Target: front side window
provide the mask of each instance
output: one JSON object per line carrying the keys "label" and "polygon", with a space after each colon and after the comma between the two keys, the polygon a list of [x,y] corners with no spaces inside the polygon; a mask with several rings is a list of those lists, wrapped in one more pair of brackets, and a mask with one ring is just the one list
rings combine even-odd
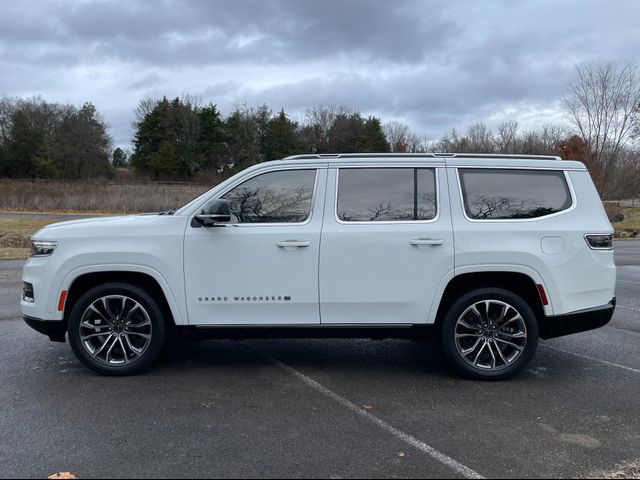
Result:
{"label": "front side window", "polygon": [[310,217],[317,170],[284,170],[282,171],[265,173],[252,178],[231,190],[222,197],[230,202],[233,223],[302,223]]}
{"label": "front side window", "polygon": [[435,169],[399,168],[346,168],[339,170],[337,211],[338,217],[343,222],[417,221],[434,219],[437,214]]}
{"label": "front side window", "polygon": [[526,219],[537,218],[560,212],[569,209],[572,204],[572,200],[565,176],[563,171],[526,170],[514,169],[460,169],[459,174],[462,190],[465,210],[468,217],[472,219]]}

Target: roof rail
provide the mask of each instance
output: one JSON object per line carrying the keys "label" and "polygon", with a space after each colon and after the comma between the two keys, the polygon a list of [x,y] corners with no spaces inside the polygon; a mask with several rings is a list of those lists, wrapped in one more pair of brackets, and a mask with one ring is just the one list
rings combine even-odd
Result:
{"label": "roof rail", "polygon": [[558,161],[563,160],[558,156],[547,155],[501,154],[483,154],[461,153],[350,153],[346,154],[304,154],[291,156],[281,159],[284,160],[321,159],[325,158],[329,159],[344,158],[436,158],[440,157],[453,158],[488,158],[511,159],[553,160]]}
{"label": "roof rail", "polygon": [[514,159],[522,159],[545,160],[549,160],[562,161],[562,158],[558,156],[548,155],[538,155],[516,154],[484,154],[462,153],[438,153],[434,155],[441,157],[464,158],[491,158]]}

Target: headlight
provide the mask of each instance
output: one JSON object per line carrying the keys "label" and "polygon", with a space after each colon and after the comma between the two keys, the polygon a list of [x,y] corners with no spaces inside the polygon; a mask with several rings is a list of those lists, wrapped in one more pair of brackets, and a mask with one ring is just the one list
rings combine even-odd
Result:
{"label": "headlight", "polygon": [[49,241],[32,241],[31,244],[30,257],[43,257],[52,255],[56,249],[58,244],[57,242]]}

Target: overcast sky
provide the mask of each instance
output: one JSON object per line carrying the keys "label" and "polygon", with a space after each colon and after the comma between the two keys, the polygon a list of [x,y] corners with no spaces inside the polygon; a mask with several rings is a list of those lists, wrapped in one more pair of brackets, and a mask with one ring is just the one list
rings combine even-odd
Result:
{"label": "overcast sky", "polygon": [[45,1],[3,1],[0,5],[0,96],[41,96],[48,100],[78,104],[92,100],[108,122],[115,145],[128,147],[132,132],[133,109],[141,98],[195,94],[205,103],[214,102],[227,115],[234,103],[267,104],[276,111],[284,107],[294,120],[300,118],[308,106],[319,104],[348,105],[387,121],[400,120],[410,124],[418,134],[436,137],[455,127],[461,130],[480,120],[492,125],[505,120],[517,120],[526,128],[561,119],[561,99],[574,75],[574,64],[589,61],[640,61],[640,0],[467,0],[425,1],[322,0],[192,1],[159,0],[93,1]]}

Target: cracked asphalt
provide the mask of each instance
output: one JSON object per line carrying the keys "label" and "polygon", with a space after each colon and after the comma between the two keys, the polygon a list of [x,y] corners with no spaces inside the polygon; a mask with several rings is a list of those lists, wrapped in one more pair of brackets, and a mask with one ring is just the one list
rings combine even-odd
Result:
{"label": "cracked asphalt", "polygon": [[56,472],[70,471],[80,478],[201,477],[337,478],[350,477],[525,477],[582,477],[614,470],[618,464],[640,460],[640,242],[617,242],[618,308],[611,324],[603,329],[542,343],[529,369],[513,380],[493,384],[459,379],[449,368],[436,342],[338,340],[211,341],[176,344],[150,373],[132,378],[102,378],[80,367],[66,344],[54,344],[27,327],[19,317],[20,271],[23,262],[0,262],[0,478],[44,478]]}

